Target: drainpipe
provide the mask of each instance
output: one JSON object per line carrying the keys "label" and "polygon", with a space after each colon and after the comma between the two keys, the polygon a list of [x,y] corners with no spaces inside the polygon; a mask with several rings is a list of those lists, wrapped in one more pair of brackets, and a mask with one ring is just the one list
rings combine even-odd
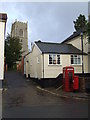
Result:
{"label": "drainpipe", "polygon": [[82,74],[84,77],[84,69],[83,56],[83,32],[81,32],[81,39],[82,51]]}

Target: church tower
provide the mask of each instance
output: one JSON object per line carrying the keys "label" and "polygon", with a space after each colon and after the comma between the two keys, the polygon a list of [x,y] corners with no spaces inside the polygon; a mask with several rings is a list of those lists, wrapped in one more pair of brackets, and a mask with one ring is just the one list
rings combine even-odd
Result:
{"label": "church tower", "polygon": [[16,20],[12,25],[11,30],[11,37],[19,37],[20,39],[21,45],[22,43],[22,50],[21,51],[23,52],[22,55],[23,56],[28,53],[28,29],[27,31],[28,28],[27,27],[28,23],[26,22],[27,23],[21,22]]}

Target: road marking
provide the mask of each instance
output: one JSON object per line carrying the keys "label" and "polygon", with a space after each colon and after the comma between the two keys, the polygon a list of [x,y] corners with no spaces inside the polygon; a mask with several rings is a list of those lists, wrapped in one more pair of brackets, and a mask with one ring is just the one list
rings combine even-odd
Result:
{"label": "road marking", "polygon": [[63,96],[56,93],[52,92],[40,87],[41,86],[37,86],[37,89],[39,89],[46,92],[50,93],[59,97],[65,98],[69,98],[81,100],[88,100],[88,99],[76,97],[71,96],[71,97],[64,95]]}
{"label": "road marking", "polygon": [[[63,97],[63,96],[53,92],[47,90],[42,88],[39,86],[37,86],[37,88],[46,92],[50,93],[54,95],[56,95],[60,97]],[[65,97],[67,98],[69,97],[64,95],[64,97]]]}

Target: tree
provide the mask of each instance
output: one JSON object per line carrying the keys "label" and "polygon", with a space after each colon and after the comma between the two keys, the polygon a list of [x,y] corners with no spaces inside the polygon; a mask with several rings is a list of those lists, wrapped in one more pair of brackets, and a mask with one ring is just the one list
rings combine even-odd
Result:
{"label": "tree", "polygon": [[8,35],[5,41],[5,53],[6,61],[5,61],[7,65],[8,63],[8,68],[12,68],[15,63],[20,60],[21,56],[22,52],[21,54],[22,45],[21,45],[19,37],[11,37],[8,33]]}
{"label": "tree", "polygon": [[78,31],[85,31],[86,30],[87,22],[87,21],[84,15],[80,14],[78,18],[77,17],[76,21],[73,21],[75,30]]}
{"label": "tree", "polygon": [[90,45],[90,14],[89,16],[89,20],[87,24],[87,30],[88,42]]}

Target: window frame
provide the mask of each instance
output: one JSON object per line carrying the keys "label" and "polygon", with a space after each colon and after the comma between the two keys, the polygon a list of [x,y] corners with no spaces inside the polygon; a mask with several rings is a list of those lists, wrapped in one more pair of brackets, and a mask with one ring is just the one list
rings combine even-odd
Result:
{"label": "window frame", "polygon": [[[82,59],[81,59],[81,55],[70,55],[70,63],[71,63],[71,65],[82,65]],[[79,60],[81,60],[79,61]],[[79,63],[79,62],[81,62]],[[73,62],[73,63],[72,62]]]}
{"label": "window frame", "polygon": [[[59,54],[52,54],[48,54],[48,65],[57,65],[61,65],[61,55]],[[56,56],[59,56],[60,61],[59,59],[60,64],[58,64],[58,57]],[[50,55],[52,56],[51,64],[50,63]],[[54,58],[55,58],[55,59],[54,60]],[[55,62],[56,62],[56,63],[55,64]]]}

